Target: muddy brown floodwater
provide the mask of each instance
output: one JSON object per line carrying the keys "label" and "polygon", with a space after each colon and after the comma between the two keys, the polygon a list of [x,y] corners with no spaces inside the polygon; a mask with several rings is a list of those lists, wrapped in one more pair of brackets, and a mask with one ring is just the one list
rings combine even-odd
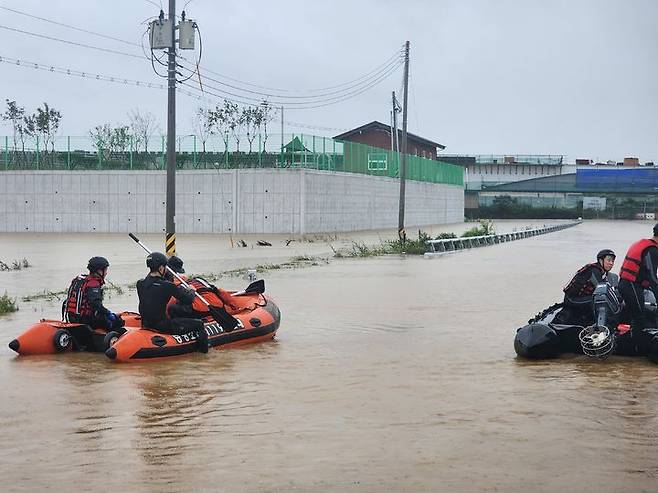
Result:
{"label": "muddy brown floodwater", "polygon": [[[513,348],[514,330],[538,311],[558,300],[566,280],[601,248],[610,247],[622,255],[631,242],[649,233],[652,223],[588,222],[561,232],[430,259],[394,256],[333,260],[327,265],[265,273],[267,289],[280,305],[283,317],[276,341],[145,364],[116,364],[99,354],[70,354],[53,357],[15,357],[6,343],[40,317],[58,317],[56,301],[20,302],[20,311],[0,318],[0,491],[336,491],[658,491],[658,367],[643,358],[612,357],[603,363],[575,355],[541,363],[517,360]],[[0,235],[0,259],[28,258],[36,266],[20,272],[0,272],[0,290],[17,297],[45,289],[63,289],[89,255],[105,252],[113,264],[112,280],[126,284],[143,274],[141,254],[122,236]],[[241,261],[210,237],[189,237],[187,253],[194,272],[236,267]],[[106,301],[112,309],[136,309],[136,292],[129,290]],[[295,254],[322,250],[316,243],[296,246]],[[221,282],[227,288],[239,288],[245,281],[233,278]],[[262,264],[263,249],[243,254]],[[290,255],[275,245],[267,256]]]}

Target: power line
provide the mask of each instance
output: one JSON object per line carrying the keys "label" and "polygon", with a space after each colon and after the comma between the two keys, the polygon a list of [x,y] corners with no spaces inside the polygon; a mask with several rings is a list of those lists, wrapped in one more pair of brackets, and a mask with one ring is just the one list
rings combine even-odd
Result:
{"label": "power line", "polygon": [[81,32],[92,35],[111,40],[128,45],[139,47],[139,44],[122,39],[92,31],[56,21],[35,15],[22,11],[4,6],[0,5],[0,9],[43,21],[49,23]]}
{"label": "power line", "polygon": [[[382,64],[369,72],[359,77],[343,83],[316,89],[280,89],[262,86],[227,76],[209,69],[182,56],[176,55],[181,59],[196,66],[196,70],[200,69],[224,79],[256,88],[287,93],[317,92],[334,89],[345,88],[332,93],[303,96],[289,96],[281,94],[264,93],[234,86],[216,79],[207,78],[219,84],[242,91],[263,96],[296,99],[321,99],[326,95],[343,92],[362,84],[366,84],[367,80],[376,78],[376,74],[384,70],[401,55],[402,51],[398,50]],[[81,28],[75,26],[0,5],[0,9],[8,11],[81,32],[133,46],[143,49],[143,36],[142,45],[112,36]],[[143,58],[138,55],[62,39],[0,25],[0,28],[16,32],[86,48],[136,58]],[[154,6],[159,6],[154,2],[146,0]],[[150,57],[144,53],[144,58],[150,59]],[[190,72],[191,68],[183,67]]]}
{"label": "power line", "polygon": [[[339,103],[357,96],[377,85],[398,69],[403,63],[399,63],[390,67],[389,69],[370,82],[366,86],[360,87],[350,92],[321,100],[296,102],[294,101],[274,101],[260,98],[254,98],[234,93],[211,85],[205,84],[203,89],[199,89],[195,86],[187,84],[182,84],[198,91],[233,102],[247,105],[256,106],[265,101],[270,104],[277,106],[283,106],[292,109],[310,109],[317,108]],[[211,93],[208,89],[216,91]]]}
{"label": "power line", "polygon": [[[290,92],[295,92],[299,93],[304,92],[317,92],[334,89],[348,85],[368,77],[390,63],[394,59],[402,55],[402,51],[398,50],[390,57],[386,61],[369,72],[352,80],[331,86],[313,89],[290,89],[274,88],[255,84],[237,79],[215,71],[208,69],[204,66],[199,67],[207,72],[218,76],[224,79],[249,86],[271,91]],[[194,63],[179,54],[178,57],[190,63]]]}
{"label": "power line", "polygon": [[62,67],[34,62],[8,57],[0,56],[0,63],[6,63],[25,68],[30,68],[55,73],[83,78],[90,80],[96,80],[148,88],[164,89],[167,87],[163,84],[159,84],[121,77],[105,75]]}
{"label": "power line", "polygon": [[[204,76],[205,79],[236,90],[265,97],[275,97],[287,99],[303,99],[309,102],[316,102],[313,100],[322,100],[328,96],[335,96],[352,91],[360,86],[366,85],[395,65],[400,66],[403,62],[403,58],[393,58],[384,67],[373,73],[370,77],[350,86],[347,86],[343,89],[325,93],[307,96],[295,95],[285,96],[287,95],[260,92],[225,83],[212,77]],[[190,68],[180,65],[184,70],[193,71]]]}
{"label": "power line", "polygon": [[105,52],[135,58],[142,59],[143,57],[138,55],[100,47],[71,41],[53,37],[31,32],[9,27],[8,26],[0,25],[0,29],[4,29],[10,31],[25,34],[32,36],[59,42],[67,44]]}

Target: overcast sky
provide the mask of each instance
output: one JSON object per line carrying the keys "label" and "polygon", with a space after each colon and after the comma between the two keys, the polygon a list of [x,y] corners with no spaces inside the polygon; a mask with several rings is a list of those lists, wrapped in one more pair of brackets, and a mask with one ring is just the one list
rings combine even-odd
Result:
{"label": "overcast sky", "polygon": [[[380,65],[408,39],[411,43],[411,80],[409,104],[409,131],[447,145],[446,153],[555,154],[605,160],[637,155],[642,161],[657,160],[658,99],[656,88],[658,2],[651,0],[438,0],[266,1],[191,0],[186,11],[199,24],[203,38],[202,66],[233,78],[264,86],[297,90],[330,86],[352,80]],[[85,135],[95,124],[126,122],[126,113],[135,107],[155,113],[165,128],[166,91],[77,78],[1,63],[0,97],[16,100],[30,112],[44,100],[63,112],[61,135]],[[0,0],[3,6],[139,43],[148,17],[158,14],[159,0],[70,1]],[[161,83],[146,60],[90,50],[0,29],[1,56],[114,76]],[[380,84],[348,102],[310,110],[286,110],[286,120],[317,126],[347,129],[375,120],[389,122],[390,92],[401,88],[402,69]],[[0,9],[0,25],[140,55],[140,48],[92,36]],[[196,100],[180,94],[178,100],[178,132],[189,133]],[[285,130],[331,135],[341,133],[290,126]],[[9,126],[1,126],[0,134],[10,134]],[[177,1],[178,10],[187,2]]]}

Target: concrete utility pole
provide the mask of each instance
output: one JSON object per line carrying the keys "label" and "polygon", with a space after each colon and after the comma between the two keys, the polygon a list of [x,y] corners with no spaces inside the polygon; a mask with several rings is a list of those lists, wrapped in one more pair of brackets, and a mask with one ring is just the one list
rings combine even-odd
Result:
{"label": "concrete utility pole", "polygon": [[166,191],[166,233],[165,244],[166,254],[169,256],[176,254],[175,240],[175,210],[176,188],[176,154],[175,149],[176,127],[176,41],[175,36],[176,32],[175,13],[175,0],[169,0],[169,18],[171,26],[171,45],[168,51],[168,99],[167,122],[167,168]]}
{"label": "concrete utility pole", "polygon": [[284,106],[281,106],[281,152],[283,155],[284,151]]}
{"label": "concrete utility pole", "polygon": [[[392,152],[399,153],[399,140],[397,120],[397,113],[401,112],[402,109],[396,97],[395,92],[393,90],[392,95],[393,112],[392,115],[392,130],[391,134],[392,142],[392,146],[391,148]],[[399,154],[398,157],[398,166],[399,164]]]}
{"label": "concrete utility pole", "polygon": [[409,60],[410,42],[406,40],[405,47],[404,80],[403,111],[403,118],[401,158],[399,171],[400,185],[399,208],[398,235],[403,244],[406,240],[406,233],[404,227],[405,197],[406,159],[407,161],[407,131],[408,109],[408,90],[409,68]]}

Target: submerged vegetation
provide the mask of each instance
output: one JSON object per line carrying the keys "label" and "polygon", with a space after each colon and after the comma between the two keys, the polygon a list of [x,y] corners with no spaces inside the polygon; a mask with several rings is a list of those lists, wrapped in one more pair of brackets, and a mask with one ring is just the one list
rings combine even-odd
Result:
{"label": "submerged vegetation", "polygon": [[18,311],[18,307],[15,299],[10,298],[6,292],[0,297],[0,315],[11,313]]}
{"label": "submerged vegetation", "polygon": [[0,259],[0,271],[12,271],[21,270],[30,267],[31,265],[27,259],[25,258],[19,260],[14,260],[10,263],[6,263]]}
{"label": "submerged vegetation", "polygon": [[[332,247],[334,253],[334,257],[339,258],[369,257],[382,255],[393,254],[423,255],[428,250],[427,245],[427,241],[435,239],[456,239],[460,237],[453,233],[441,233],[433,237],[420,229],[416,239],[408,239],[404,241],[400,239],[392,240],[384,240],[379,245],[369,246],[364,243],[353,242],[350,248],[337,250]],[[461,235],[462,238],[491,235],[495,234],[493,221],[487,220],[481,220],[478,225],[471,228]]]}

